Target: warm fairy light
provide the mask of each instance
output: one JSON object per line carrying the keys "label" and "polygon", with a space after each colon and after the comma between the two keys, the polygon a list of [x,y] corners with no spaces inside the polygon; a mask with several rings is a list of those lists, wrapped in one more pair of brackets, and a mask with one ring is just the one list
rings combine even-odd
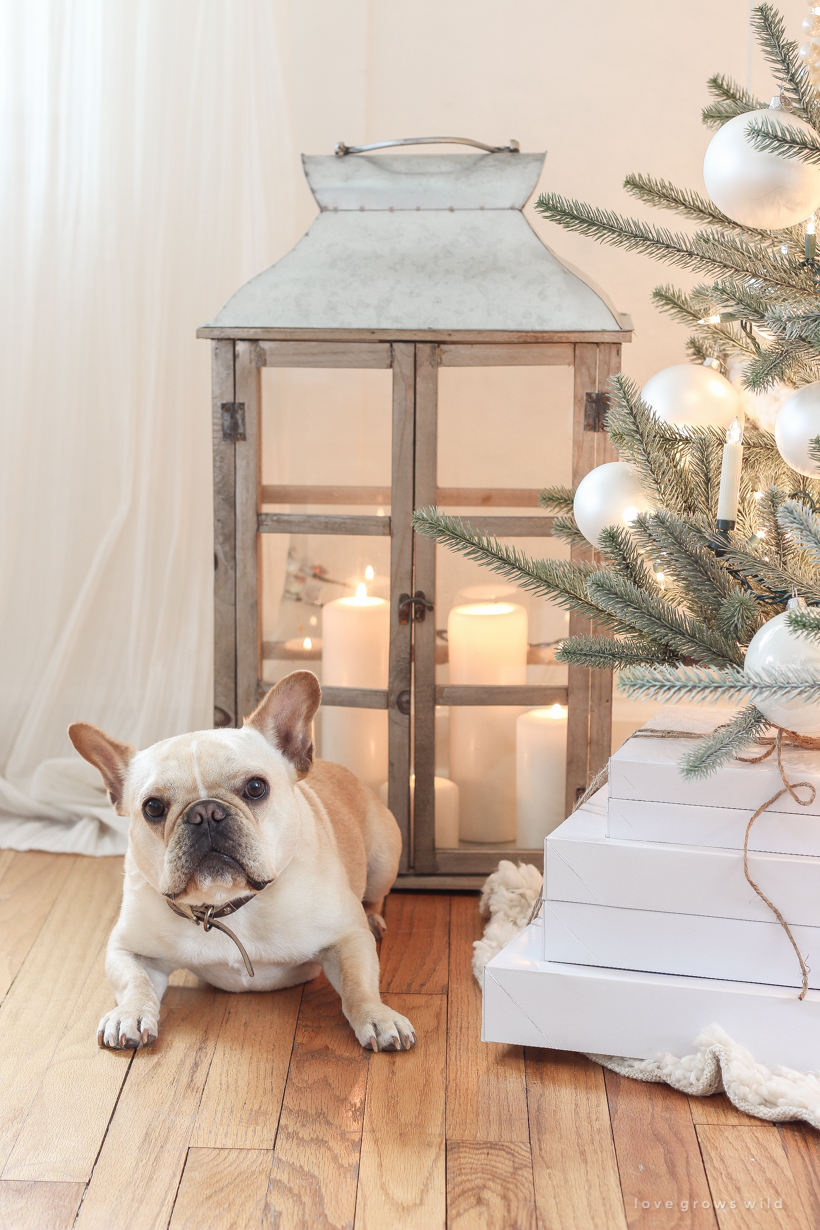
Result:
{"label": "warm fairy light", "polygon": [[789,254],[788,253],[789,249],[787,244],[783,243],[780,247],[780,253],[785,256]]}
{"label": "warm fairy light", "polygon": [[816,233],[815,230],[815,219],[813,214],[807,221],[806,226],[806,234],[812,235]]}
{"label": "warm fairy light", "polygon": [[365,579],[369,581],[374,579],[375,574],[372,566],[368,565],[365,570]]}
{"label": "warm fairy light", "polygon": [[305,637],[303,641],[303,647],[306,651],[312,649],[312,641],[310,637]]}
{"label": "warm fairy light", "polygon": [[357,585],[356,596],[357,599],[363,599],[367,598],[367,590],[366,585],[362,582]]}
{"label": "warm fairy light", "polygon": [[378,506],[376,515],[381,517],[385,516],[385,511],[383,507],[379,507]]}
{"label": "warm fairy light", "polygon": [[552,707],[549,712],[549,716],[554,719],[559,720],[565,718],[565,711],[560,704],[556,703]]}
{"label": "warm fairy light", "polygon": [[655,576],[657,581],[660,585],[663,589],[665,578],[663,571],[656,571]]}
{"label": "warm fairy light", "polygon": [[756,500],[760,500],[763,496],[763,492],[759,490],[754,492],[754,497]]}
{"label": "warm fairy light", "polygon": [[736,416],[727,430],[726,439],[726,444],[740,444],[743,440],[743,428]]}
{"label": "warm fairy light", "polygon": [[766,535],[765,530],[761,529],[755,532],[758,539],[764,539]]}

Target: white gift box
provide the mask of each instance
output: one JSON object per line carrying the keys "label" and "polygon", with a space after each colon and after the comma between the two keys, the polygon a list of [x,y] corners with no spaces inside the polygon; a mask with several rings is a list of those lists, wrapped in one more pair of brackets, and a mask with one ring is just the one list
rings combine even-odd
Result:
{"label": "white gift box", "polygon": [[648,1059],[666,1051],[679,1056],[692,1052],[696,1038],[707,1025],[717,1021],[728,1035],[748,1048],[758,1062],[773,1067],[780,1064],[805,1072],[820,1067],[820,993],[811,990],[801,1002],[792,989],[696,977],[683,977],[558,963],[542,960],[542,926],[538,919],[485,966],[482,1033],[484,1041],[553,1048]]}
{"label": "white gift box", "polygon": [[[624,909],[727,918],[772,923],[773,914],[748,883],[744,874],[742,849],[724,849],[698,845],[616,840],[606,836],[606,791],[602,789],[545,839],[545,898],[549,903],[570,902]],[[783,912],[787,923],[820,928],[820,858],[776,853],[749,853],[749,868],[754,879]],[[773,824],[782,825],[792,818],[776,817]],[[820,819],[807,821],[820,831]]]}

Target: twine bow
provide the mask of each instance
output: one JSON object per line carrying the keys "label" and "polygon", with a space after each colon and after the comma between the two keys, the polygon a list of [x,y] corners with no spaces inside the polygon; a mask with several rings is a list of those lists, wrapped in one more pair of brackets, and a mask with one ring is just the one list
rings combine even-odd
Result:
{"label": "twine bow", "polygon": [[[786,934],[799,961],[801,972],[801,991],[798,997],[802,1002],[808,990],[808,975],[810,971],[800,951],[791,929],[778,907],[770,900],[752,877],[749,869],[748,846],[752,828],[757,819],[787,792],[799,806],[808,807],[814,802],[817,794],[815,786],[809,782],[789,783],[782,762],[782,746],[791,746],[811,750],[820,750],[820,738],[802,735],[777,726],[775,736],[757,736],[757,744],[769,745],[760,756],[735,758],[746,763],[759,763],[775,753],[783,787],[757,809],[746,826],[743,849],[745,878],[755,892],[771,911]],[[643,728],[628,737],[662,739],[701,738],[704,732]],[[573,807],[573,813],[586,802],[608,779],[608,763],[598,773]],[[803,799],[796,792],[804,788],[811,792],[810,797]]]}

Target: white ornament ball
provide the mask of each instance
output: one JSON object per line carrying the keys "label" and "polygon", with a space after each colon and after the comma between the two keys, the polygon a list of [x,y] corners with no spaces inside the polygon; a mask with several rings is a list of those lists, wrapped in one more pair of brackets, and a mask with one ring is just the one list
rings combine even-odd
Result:
{"label": "white ornament ball", "polygon": [[744,415],[740,394],[726,378],[712,367],[685,363],[666,368],[652,376],[643,389],[641,396],[660,420],[678,427],[682,426],[728,428],[735,416],[743,423]]}
{"label": "white ornament ball", "polygon": [[820,465],[810,457],[809,448],[812,440],[820,434],[820,382],[814,382],[803,387],[790,395],[784,402],[779,412],[775,426],[775,437],[778,450],[787,464],[800,473],[813,478],[820,477]]}
{"label": "white ornament ball", "polygon": [[721,127],[711,140],[704,159],[703,176],[708,195],[721,211],[742,225],[767,230],[789,227],[807,219],[820,204],[820,166],[812,165],[771,152],[757,150],[745,136],[748,126],[766,117],[790,128],[802,130],[815,139],[814,130],[797,116],[780,108],[767,108],[736,116]]}
{"label": "white ornament ball", "polygon": [[588,473],[581,481],[576,490],[573,509],[576,522],[582,534],[596,548],[602,529],[615,525],[627,528],[641,512],[650,511],[651,506],[644,495],[637,470],[631,465],[621,462],[611,462],[600,465]]}
{"label": "white ornament ball", "polygon": [[[773,667],[797,667],[814,671],[820,674],[820,644],[796,634],[787,625],[787,612],[782,612],[771,619],[754,635],[746,652],[744,666],[746,670],[763,671]],[[797,733],[809,735],[820,734],[820,704],[811,704],[795,699],[753,699],[753,703],[770,722]]]}

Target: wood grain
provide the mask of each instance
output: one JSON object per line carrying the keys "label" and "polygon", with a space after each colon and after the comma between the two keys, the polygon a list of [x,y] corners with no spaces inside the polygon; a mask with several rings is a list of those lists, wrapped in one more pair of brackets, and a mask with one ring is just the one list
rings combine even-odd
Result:
{"label": "wood grain", "polygon": [[[435,790],[436,620],[431,616],[413,625],[414,696],[413,717],[413,753],[415,780],[413,803],[413,867],[419,873],[436,872],[435,835]],[[416,402],[414,507],[423,508],[435,503],[437,486],[438,350],[436,346],[419,345],[416,349]],[[436,543],[418,534],[414,535],[414,591],[420,589],[434,607],[436,602]]]}
{"label": "wood grain", "polygon": [[[806,1123],[797,1122],[783,1124],[779,1128],[780,1139],[792,1174],[798,1187],[809,1223],[814,1227],[820,1225],[820,1133]],[[746,1124],[754,1121],[744,1117]]]}
{"label": "wood grain", "polygon": [[447,1141],[480,1142],[529,1142],[529,1131],[523,1048],[481,1042],[481,993],[471,968],[473,941],[481,936],[484,924],[475,897],[453,897],[451,902],[448,1027],[447,1102]]}
{"label": "wood grain", "polygon": [[322,975],[304,988],[272,1167],[265,1225],[284,1230],[325,1230],[352,1225],[355,1207],[369,1055],[360,1045],[342,1014],[339,997]]}
{"label": "wood grain", "polygon": [[380,955],[382,992],[443,994],[447,992],[450,902],[448,897],[438,894],[404,893],[392,892],[387,899],[385,913],[387,931],[382,941]]}
{"label": "wood grain", "polygon": [[152,1047],[137,1051],[102,1148],[76,1224],[79,1230],[123,1230],[165,1227],[169,1221],[207,1073],[227,1005],[228,995],[209,988],[194,990],[174,987],[166,991],[158,1040]]}
{"label": "wood grain", "polygon": [[[812,1224],[807,1217],[777,1130],[774,1125],[762,1124],[755,1127],[727,1127],[704,1125],[698,1127],[697,1131],[720,1230],[756,1230],[763,1224],[777,1225],[778,1230],[809,1230]],[[782,1201],[782,1208],[777,1208],[776,1201]],[[761,1200],[765,1202],[765,1213],[761,1206]]]}
{"label": "wood grain", "polygon": [[70,1013],[3,1173],[3,1178],[73,1182],[87,1181],[90,1177],[113,1111],[132,1059],[132,1051],[113,1052],[101,1049],[96,1042],[97,1027],[102,1015],[116,1003],[104,972],[105,947],[101,947],[91,971]]}
{"label": "wood grain", "polygon": [[570,344],[484,344],[451,344],[441,346],[441,366],[534,366],[539,365],[572,366],[574,347]]}
{"label": "wood grain", "polygon": [[21,1128],[72,1014],[117,913],[122,892],[122,860],[117,858],[79,859],[74,861],[55,902],[0,1010],[0,1107],[0,1165],[5,1166]]}
{"label": "wood grain", "polygon": [[302,995],[302,986],[279,991],[231,996],[222,1024],[191,1139],[191,1145],[222,1149],[273,1150]]}
{"label": "wood grain", "polygon": [[533,1184],[532,1161],[529,1145],[521,1143],[506,1144],[469,1142],[447,1142],[447,1223],[450,1230],[536,1230],[536,1210]]}
{"label": "wood grain", "polygon": [[614,1142],[627,1221],[630,1226],[646,1225],[648,1215],[642,1204],[649,1200],[653,1226],[668,1228],[691,1227],[695,1230],[712,1230],[717,1225],[710,1204],[710,1191],[686,1096],[666,1086],[645,1084],[604,1070]]}
{"label": "wood grain", "polygon": [[707,1124],[729,1126],[747,1126],[760,1122],[736,1109],[725,1094],[721,1093],[705,1097],[690,1097],[689,1101],[692,1120],[694,1124]]}
{"label": "wood grain", "polygon": [[0,1225],[5,1230],[70,1230],[74,1223],[77,1211],[83,1196],[84,1183],[59,1183],[0,1181]]}
{"label": "wood grain", "polygon": [[417,1032],[418,1043],[409,1052],[383,1053],[372,1056],[369,1069],[355,1223],[364,1230],[444,1228],[446,1217],[445,1193],[446,1171],[444,1139],[447,1001],[443,995],[385,995],[385,1002],[411,1020]]}
{"label": "wood grain", "polygon": [[261,392],[261,372],[254,362],[252,343],[241,341],[236,343],[235,382],[235,400],[245,405],[246,438],[235,443],[236,612],[236,661],[237,725],[255,709],[257,681],[261,672],[259,633],[258,537],[257,522],[259,507],[260,452],[259,447]]}
{"label": "wood grain", "polygon": [[2,851],[0,890],[0,1000],[6,994],[37,936],[75,862],[75,856],[40,852],[24,852]]}
{"label": "wood grain", "polygon": [[574,1230],[625,1230],[626,1225],[602,1068],[579,1054],[526,1048],[526,1059],[529,1115],[535,1191],[539,1225],[547,1227],[570,1227]]}
{"label": "wood grain", "polygon": [[617,343],[630,341],[633,326],[627,314],[620,314],[622,329],[594,331],[477,330],[429,329],[424,330],[283,328],[255,326],[201,326],[196,333],[197,338],[241,338],[258,340],[299,341],[363,342],[383,340],[395,343],[407,342],[476,343],[508,344]]}
{"label": "wood grain", "polygon": [[269,513],[258,513],[257,522],[258,533],[360,536],[389,536],[391,532],[391,516],[348,514],[323,514]]}
{"label": "wood grain", "polygon": [[254,360],[257,366],[311,368],[377,368],[386,369],[391,367],[391,348],[389,343],[365,343],[301,341],[297,342],[259,342],[254,348]]}
{"label": "wood grain", "polygon": [[190,1148],[168,1230],[260,1230],[264,1213],[272,1156],[268,1150],[220,1148]]}

